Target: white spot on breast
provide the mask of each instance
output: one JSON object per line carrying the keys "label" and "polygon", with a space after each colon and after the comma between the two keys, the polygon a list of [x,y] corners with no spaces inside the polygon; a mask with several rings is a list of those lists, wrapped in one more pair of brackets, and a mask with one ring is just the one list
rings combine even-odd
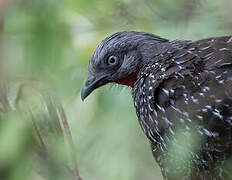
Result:
{"label": "white spot on breast", "polygon": [[216,103],[220,103],[224,100],[220,99],[216,99],[216,101],[215,99]]}
{"label": "white spot on breast", "polygon": [[135,107],[137,107],[137,103],[135,99],[134,103]]}
{"label": "white spot on breast", "polygon": [[166,124],[171,125],[173,125],[173,123],[169,121],[167,117],[162,117],[162,118]]}
{"label": "white spot on breast", "polygon": [[203,120],[203,116],[199,115],[196,115],[197,118],[201,120]]}
{"label": "white spot on breast", "polygon": [[214,54],[213,53],[213,52],[210,53],[204,56],[204,58],[206,58]]}
{"label": "white spot on breast", "polygon": [[226,42],[228,43],[232,42],[232,37]]}
{"label": "white spot on breast", "polygon": [[182,114],[182,111],[174,106],[170,105],[170,107],[171,107],[177,112]]}
{"label": "white spot on breast", "polygon": [[203,87],[208,91],[211,89],[207,86]]}
{"label": "white spot on breast", "polygon": [[219,113],[221,112],[217,112],[215,108],[215,111],[213,111],[213,114],[218,117],[218,118],[223,119],[223,116]]}
{"label": "white spot on breast", "polygon": [[199,104],[199,103],[198,99],[193,99],[193,101],[194,103]]}
{"label": "white spot on breast", "polygon": [[183,115],[187,117],[189,117],[189,113],[187,112],[183,112]]}
{"label": "white spot on breast", "polygon": [[222,77],[222,76],[223,75],[219,75],[214,78],[218,79]]}
{"label": "white spot on breast", "polygon": [[161,71],[164,72],[166,71],[165,68],[161,68]]}
{"label": "white spot on breast", "polygon": [[157,111],[155,109],[153,112],[156,118],[158,117]]}
{"label": "white spot on breast", "polygon": [[182,118],[181,118],[178,120],[182,123],[184,123],[186,121]]}
{"label": "white spot on breast", "polygon": [[203,134],[204,134],[210,137],[214,137],[218,136],[218,133],[211,132],[204,128],[203,129]]}
{"label": "white spot on breast", "polygon": [[[180,65],[178,65],[179,70],[185,69],[184,68],[184,67]],[[181,62],[176,62],[176,64],[181,64]]]}
{"label": "white spot on breast", "polygon": [[190,129],[190,127],[186,125],[185,128],[185,129],[189,131]]}
{"label": "white spot on breast", "polygon": [[199,104],[199,103],[198,99],[194,98],[194,96],[191,96],[192,101],[197,104]]}
{"label": "white spot on breast", "polygon": [[229,51],[229,49],[227,48],[223,48],[219,49],[219,51]]}
{"label": "white spot on breast", "polygon": [[210,46],[207,46],[199,49],[202,51],[203,51],[210,48]]}
{"label": "white spot on breast", "polygon": [[200,96],[204,96],[204,94],[203,93],[199,93]]}
{"label": "white spot on breast", "polygon": [[224,84],[224,79],[217,82],[221,83],[219,84]]}
{"label": "white spot on breast", "polygon": [[169,96],[169,91],[163,88],[162,87],[162,91],[168,96]]}
{"label": "white spot on breast", "polygon": [[149,113],[148,117],[149,115],[149,120],[153,123],[154,122],[153,119]]}
{"label": "white spot on breast", "polygon": [[171,134],[174,135],[175,135],[175,134],[171,127],[168,128],[170,129],[168,129]]}
{"label": "white spot on breast", "polygon": [[202,112],[208,112],[208,111],[205,107],[204,109],[203,107]]}
{"label": "white spot on breast", "polygon": [[157,104],[156,106],[164,113],[165,113],[165,109]]}
{"label": "white spot on breast", "polygon": [[164,74],[160,76],[162,79],[163,79],[167,76]]}
{"label": "white spot on breast", "polygon": [[193,47],[188,50],[191,51],[195,50],[195,48]]}

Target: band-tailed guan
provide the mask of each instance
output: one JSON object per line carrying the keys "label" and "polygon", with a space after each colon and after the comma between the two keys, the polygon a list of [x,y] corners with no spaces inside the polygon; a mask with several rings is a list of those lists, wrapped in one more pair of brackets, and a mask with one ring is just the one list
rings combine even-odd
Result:
{"label": "band-tailed guan", "polygon": [[113,34],[102,41],[95,51],[90,60],[89,65],[89,76],[82,90],[81,95],[83,100],[95,89],[110,82],[126,85],[132,87],[132,94],[139,122],[151,145],[152,152],[161,169],[164,179],[171,180],[178,180],[182,179],[193,180],[209,180],[232,179],[232,135],[232,36],[220,37],[199,40],[195,42],[191,41],[179,40],[171,41],[149,33],[130,31],[126,31]]}

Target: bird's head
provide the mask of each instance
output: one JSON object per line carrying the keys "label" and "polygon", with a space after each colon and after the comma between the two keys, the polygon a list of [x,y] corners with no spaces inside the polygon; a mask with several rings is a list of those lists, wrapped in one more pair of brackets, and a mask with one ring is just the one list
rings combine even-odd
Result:
{"label": "bird's head", "polygon": [[[82,89],[81,95],[82,101],[95,89],[108,83],[113,82],[133,87],[140,69],[144,65],[144,61],[149,58],[149,53],[151,54],[149,46],[156,45],[162,42],[167,42],[168,40],[159,37],[149,33],[140,32],[132,31],[126,31],[122,32],[118,32],[108,37],[101,42],[95,51],[90,59],[89,66],[89,76],[85,84]],[[146,55],[146,50],[148,51]]]}

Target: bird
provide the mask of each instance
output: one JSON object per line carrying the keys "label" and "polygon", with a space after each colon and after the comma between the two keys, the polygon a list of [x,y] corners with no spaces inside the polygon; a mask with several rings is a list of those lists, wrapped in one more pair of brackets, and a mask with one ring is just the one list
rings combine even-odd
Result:
{"label": "bird", "polygon": [[131,87],[132,94],[134,105],[140,126],[148,139],[154,159],[160,167],[162,175],[164,180],[217,180],[232,179],[232,63],[232,36],[227,36],[207,38],[194,41],[190,40],[169,40],[151,33],[135,31],[124,31],[117,32],[105,38],[97,47],[90,59],[88,68],[89,75],[81,91],[82,101],[96,89],[108,83],[115,83]]}

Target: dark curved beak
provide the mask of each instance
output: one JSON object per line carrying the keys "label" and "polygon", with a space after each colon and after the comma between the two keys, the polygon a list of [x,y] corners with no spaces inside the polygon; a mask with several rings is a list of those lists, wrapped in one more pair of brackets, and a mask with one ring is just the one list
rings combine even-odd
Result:
{"label": "dark curved beak", "polygon": [[97,88],[107,83],[107,80],[106,79],[107,75],[100,75],[99,77],[95,77],[91,75],[89,75],[88,79],[86,81],[84,86],[82,87],[81,96],[82,101],[84,101],[85,98],[89,95]]}

